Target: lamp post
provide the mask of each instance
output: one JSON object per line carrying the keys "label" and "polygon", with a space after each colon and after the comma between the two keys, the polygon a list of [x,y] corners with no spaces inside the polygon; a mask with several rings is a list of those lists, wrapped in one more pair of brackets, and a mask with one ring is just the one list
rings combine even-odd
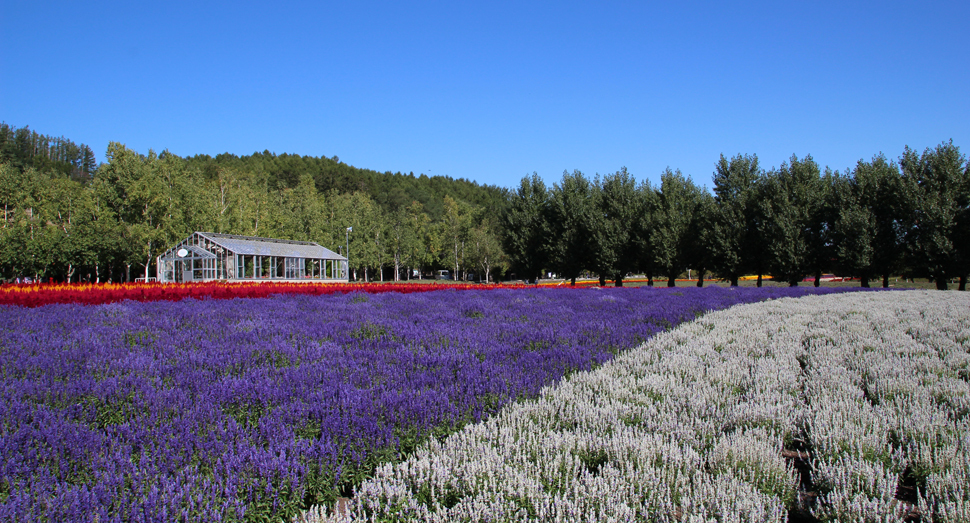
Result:
{"label": "lamp post", "polygon": [[349,254],[349,234],[352,230],[352,227],[346,227],[346,248],[347,266],[347,270],[348,282],[350,277]]}

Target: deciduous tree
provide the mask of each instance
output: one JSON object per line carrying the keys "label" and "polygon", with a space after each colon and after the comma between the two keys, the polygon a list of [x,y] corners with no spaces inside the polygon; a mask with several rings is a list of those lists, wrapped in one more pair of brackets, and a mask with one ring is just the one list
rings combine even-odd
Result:
{"label": "deciduous tree", "polygon": [[595,265],[596,244],[594,233],[601,225],[602,215],[597,211],[596,188],[578,169],[570,173],[564,171],[562,180],[559,185],[554,185],[550,194],[549,215],[550,237],[550,268],[574,285],[578,276]]}
{"label": "deciduous tree", "polygon": [[702,189],[698,188],[689,177],[685,177],[679,170],[673,171],[668,167],[662,175],[657,207],[652,234],[655,262],[661,273],[667,276],[669,288],[675,286],[677,276],[687,268],[688,257],[690,253],[694,221],[698,217],[697,210],[701,204]]}
{"label": "deciduous tree", "polygon": [[531,177],[523,177],[517,191],[511,195],[503,219],[503,224],[506,234],[503,240],[503,246],[513,269],[523,280],[539,280],[544,268],[550,267],[549,244],[550,227],[548,220],[549,194],[544,183],[535,172]]}
{"label": "deciduous tree", "polygon": [[800,160],[794,154],[788,163],[783,163],[780,168],[767,174],[763,191],[765,220],[760,231],[767,245],[769,254],[769,269],[774,277],[787,282],[795,287],[807,272],[817,269],[818,247],[824,243],[824,224],[819,217],[826,193],[818,166],[810,155]]}
{"label": "deciduous tree", "polygon": [[634,179],[623,166],[618,172],[604,176],[601,183],[597,183],[599,190],[595,199],[596,211],[593,235],[597,244],[593,254],[594,269],[600,276],[601,285],[607,277],[612,278],[615,286],[622,286],[625,275],[636,267],[639,244],[635,235],[636,231],[632,226],[639,215],[641,202]]}
{"label": "deciduous tree", "polygon": [[737,286],[740,277],[752,271],[755,265],[752,259],[754,245],[760,242],[757,226],[757,184],[763,175],[756,155],[737,155],[729,160],[722,154],[716,166],[713,177],[714,185],[714,204],[711,227],[713,232],[709,237],[711,243],[712,255],[711,265],[714,272],[730,281],[730,286]]}
{"label": "deciduous tree", "polygon": [[921,155],[907,146],[900,160],[904,182],[914,195],[914,204],[907,239],[914,266],[934,279],[937,289],[947,290],[949,279],[967,270],[959,266],[959,258],[955,240],[958,234],[958,216],[965,211],[967,203],[966,191],[968,174],[965,157],[951,141],[939,145],[934,149],[927,148]]}

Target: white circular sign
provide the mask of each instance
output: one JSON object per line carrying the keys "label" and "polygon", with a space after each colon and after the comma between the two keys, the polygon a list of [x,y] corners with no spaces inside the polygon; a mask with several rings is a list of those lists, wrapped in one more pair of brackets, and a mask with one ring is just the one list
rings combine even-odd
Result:
{"label": "white circular sign", "polygon": [[189,254],[188,253],[187,249],[183,248],[182,248],[177,251],[177,255],[180,257],[185,257]]}

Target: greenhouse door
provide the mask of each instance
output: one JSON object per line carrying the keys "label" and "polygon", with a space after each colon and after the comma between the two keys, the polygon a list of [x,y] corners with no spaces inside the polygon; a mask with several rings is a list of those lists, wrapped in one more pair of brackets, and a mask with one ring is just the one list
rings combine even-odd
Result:
{"label": "greenhouse door", "polygon": [[180,260],[175,263],[180,267],[178,267],[181,277],[181,282],[189,282],[193,281],[193,262],[190,258],[189,260]]}

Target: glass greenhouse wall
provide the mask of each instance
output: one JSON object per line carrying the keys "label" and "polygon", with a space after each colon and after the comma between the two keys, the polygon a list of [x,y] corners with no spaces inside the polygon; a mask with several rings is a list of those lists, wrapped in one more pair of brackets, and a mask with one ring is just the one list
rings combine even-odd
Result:
{"label": "glass greenhouse wall", "polygon": [[157,260],[157,281],[166,283],[221,280],[233,281],[346,282],[348,278],[347,259],[316,243],[204,232],[196,232],[159,256]]}

